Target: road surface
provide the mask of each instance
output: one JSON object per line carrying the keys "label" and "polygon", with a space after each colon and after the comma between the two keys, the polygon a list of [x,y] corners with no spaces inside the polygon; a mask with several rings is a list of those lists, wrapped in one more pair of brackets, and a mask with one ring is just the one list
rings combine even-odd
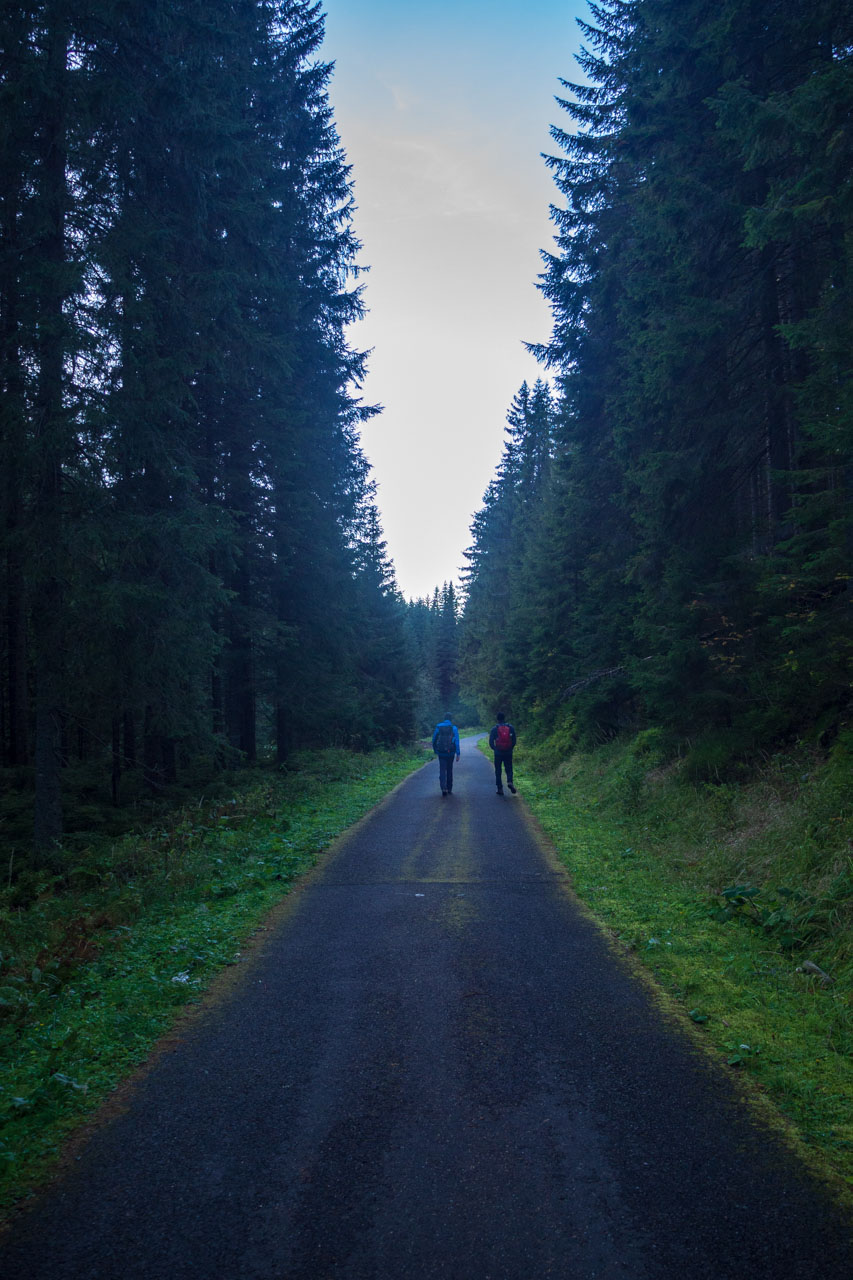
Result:
{"label": "road surface", "polygon": [[440,797],[436,764],[417,772],[348,835],[295,894],[268,942],[248,961],[228,997],[215,1003],[130,1088],[127,1108],[95,1131],[59,1182],[19,1220],[0,1247],[3,1280],[368,1280],[743,1280],[852,1280],[850,1228],[795,1160],[737,1099],[725,1068],[709,1061],[659,1013],[644,988],[573,903],[565,875],[539,842],[519,798],[495,796],[491,764],[466,739],[452,797]]}

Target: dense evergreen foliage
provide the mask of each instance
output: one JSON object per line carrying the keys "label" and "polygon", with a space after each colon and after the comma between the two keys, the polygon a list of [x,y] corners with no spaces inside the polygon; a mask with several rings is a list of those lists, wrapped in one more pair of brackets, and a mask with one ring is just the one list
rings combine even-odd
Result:
{"label": "dense evergreen foliage", "polygon": [[461,616],[459,593],[452,582],[445,582],[441,588],[436,587],[431,597],[409,601],[406,610],[406,624],[409,649],[417,671],[416,688],[416,712],[418,731],[426,736],[439,720],[450,715],[458,724],[467,725],[476,722],[476,710],[461,697],[459,679]]}
{"label": "dense evergreen foliage", "polygon": [[404,647],[404,614],[380,531],[357,428],[370,411],[357,399],[364,359],[346,340],[346,325],[360,313],[350,176],[327,102],[330,67],[316,57],[324,29],[319,5],[311,0],[121,0],[34,0],[4,7],[0,28],[0,525],[2,529],[0,761],[24,787],[35,769],[37,847],[49,850],[62,831],[61,781],[68,760],[90,759],[110,772],[117,801],[128,769],[158,787],[174,777],[182,761],[287,753],[301,745],[394,742],[411,734],[413,672]]}
{"label": "dense evergreen foliage", "polygon": [[463,643],[465,680],[486,702],[502,701],[593,741],[628,726],[663,725],[681,740],[709,730],[725,753],[806,730],[829,732],[849,706],[851,640],[853,285],[853,11],[846,0],[820,0],[806,7],[792,0],[599,0],[584,31],[583,84],[564,84],[569,127],[552,130],[560,154],[549,158],[562,199],[554,214],[558,234],[541,282],[555,314],[552,340],[537,352],[554,375],[555,403],[546,428],[545,392],[523,389],[510,414],[510,438],[501,468],[474,523]]}
{"label": "dense evergreen foliage", "polygon": [[531,390],[525,382],[514,399],[507,418],[507,437],[497,475],[486,492],[484,508],[476,515],[472,528],[474,544],[467,554],[466,599],[460,645],[462,678],[466,687],[475,690],[482,702],[485,719],[500,706],[535,701],[535,674],[531,667],[537,623],[531,611],[533,600],[532,583],[540,577],[540,547],[541,512],[550,481],[555,411],[549,386],[540,380]]}

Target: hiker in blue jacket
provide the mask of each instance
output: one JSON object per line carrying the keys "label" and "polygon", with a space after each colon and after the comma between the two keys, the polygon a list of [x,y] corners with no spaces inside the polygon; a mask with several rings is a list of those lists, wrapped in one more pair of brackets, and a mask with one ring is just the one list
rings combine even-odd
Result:
{"label": "hiker in blue jacket", "polygon": [[448,715],[437,724],[432,736],[432,747],[438,758],[439,764],[440,784],[442,796],[451,795],[453,786],[453,773],[454,755],[457,762],[460,757],[460,744],[458,730]]}
{"label": "hiker in blue jacket", "polygon": [[503,795],[502,774],[502,765],[506,772],[506,779],[508,787],[511,793],[516,794],[516,789],[513,784],[513,760],[512,755],[516,740],[516,733],[513,726],[507,723],[504,713],[500,712],[497,715],[497,722],[490,732],[489,737],[489,745],[494,753],[494,760],[497,794]]}

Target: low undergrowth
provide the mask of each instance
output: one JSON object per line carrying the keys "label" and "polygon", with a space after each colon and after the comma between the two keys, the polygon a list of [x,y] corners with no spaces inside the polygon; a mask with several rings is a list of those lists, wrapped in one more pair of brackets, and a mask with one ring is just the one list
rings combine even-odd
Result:
{"label": "low undergrowth", "polygon": [[43,874],[38,883],[23,877],[0,893],[0,1209],[7,1209],[44,1175],[64,1138],[147,1053],[184,1004],[195,1001],[215,973],[239,958],[239,947],[266,913],[339,833],[367,812],[392,787],[425,760],[423,750],[400,750],[362,755],[336,750],[306,753],[285,773],[254,771],[243,776],[236,794],[228,802],[198,803],[163,818],[153,829],[76,849],[62,876]]}
{"label": "low undergrowth", "polygon": [[629,742],[614,743],[592,754],[562,754],[549,742],[516,757],[520,787],[571,873],[576,892],[620,944],[631,951],[680,1004],[730,1070],[745,1073],[787,1119],[823,1172],[853,1188],[853,735],[842,736],[829,755],[802,746],[762,762],[747,779],[730,784],[695,780],[682,759],[667,759],[654,731]]}

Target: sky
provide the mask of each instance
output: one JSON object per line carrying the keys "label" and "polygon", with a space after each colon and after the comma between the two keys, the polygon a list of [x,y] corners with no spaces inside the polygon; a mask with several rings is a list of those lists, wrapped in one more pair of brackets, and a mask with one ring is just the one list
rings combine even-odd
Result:
{"label": "sky", "polygon": [[562,91],[559,78],[575,80],[580,74],[574,58],[582,39],[574,18],[589,16],[583,0],[326,0],[326,37],[321,56],[336,63],[329,93],[338,131],[352,169],[356,207],[354,227],[360,242],[367,317],[348,331],[352,345],[372,351],[362,395],[365,403],[383,405],[383,412],[364,425],[361,441],[378,485],[377,503],[399,587],[409,599],[426,595],[445,581],[458,581],[472,522],[502,452],[506,414],[521,383],[548,376],[523,345],[548,339],[551,313],[534,283],[542,268],[540,250],[554,246],[548,206],[560,198],[541,154],[555,152],[548,126],[570,122],[554,100]]}

